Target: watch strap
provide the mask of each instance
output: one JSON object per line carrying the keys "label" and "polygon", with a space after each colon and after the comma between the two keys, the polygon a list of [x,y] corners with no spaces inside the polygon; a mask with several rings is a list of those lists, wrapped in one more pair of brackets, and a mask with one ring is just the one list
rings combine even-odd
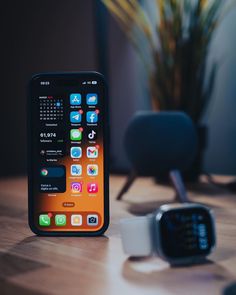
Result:
{"label": "watch strap", "polygon": [[121,238],[124,252],[130,256],[134,256],[138,257],[151,255],[153,253],[152,230],[152,221],[153,217],[150,213],[150,215],[121,219],[120,224]]}

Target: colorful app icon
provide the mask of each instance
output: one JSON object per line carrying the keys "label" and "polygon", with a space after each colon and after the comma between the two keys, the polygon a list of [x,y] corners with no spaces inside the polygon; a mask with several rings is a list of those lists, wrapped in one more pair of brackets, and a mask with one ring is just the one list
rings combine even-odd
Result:
{"label": "colorful app icon", "polygon": [[81,94],[77,93],[73,93],[71,94],[70,95],[70,104],[73,105],[81,105]]}
{"label": "colorful app icon", "polygon": [[96,111],[89,111],[88,113],[87,111],[86,118],[87,122],[90,123],[97,123],[98,119],[98,115]]}
{"label": "colorful app icon", "polygon": [[66,224],[66,215],[62,214],[59,214],[55,215],[55,225],[58,226],[65,226]]}
{"label": "colorful app icon", "polygon": [[46,227],[51,225],[51,219],[49,215],[47,214],[40,214],[39,217],[39,225],[42,226],[46,226]]}
{"label": "colorful app icon", "polygon": [[72,111],[71,113],[70,111],[70,122],[73,123],[80,123],[82,119],[82,114],[80,112],[76,111]]}
{"label": "colorful app icon", "polygon": [[87,225],[92,226],[97,226],[98,224],[98,215],[96,214],[91,214],[87,215]]}
{"label": "colorful app icon", "polygon": [[72,182],[71,185],[71,189],[72,193],[81,193],[82,191],[82,182]]}
{"label": "colorful app icon", "polygon": [[94,146],[91,146],[87,147],[87,157],[90,158],[97,158],[98,156],[98,148]]}
{"label": "colorful app icon", "polygon": [[77,165],[71,165],[71,175],[74,176],[80,176],[82,173],[82,166],[78,164],[79,165],[75,164]]}
{"label": "colorful app icon", "polygon": [[93,93],[88,93],[86,96],[86,101],[88,105],[97,105],[98,101],[98,97],[97,94]]}
{"label": "colorful app icon", "polygon": [[70,154],[71,154],[71,158],[81,158],[82,154],[82,150],[81,147],[71,147]]}
{"label": "colorful app icon", "polygon": [[82,224],[82,215],[78,214],[72,214],[71,217],[71,225],[76,226],[81,226]]}
{"label": "colorful app icon", "polygon": [[98,174],[98,165],[94,164],[91,164],[87,165],[87,174],[90,176],[97,176]]}
{"label": "colorful app icon", "polygon": [[87,186],[87,192],[90,193],[97,193],[98,191],[98,184],[95,182],[90,182],[92,183],[88,183]]}
{"label": "colorful app icon", "polygon": [[71,129],[70,132],[70,140],[75,141],[81,141],[82,139],[82,131],[78,129]]}
{"label": "colorful app icon", "polygon": [[88,140],[93,141],[91,140],[96,140],[97,138],[97,130],[96,129],[92,129],[87,132],[87,136]]}
{"label": "colorful app icon", "polygon": [[48,174],[48,170],[45,168],[43,168],[43,170],[42,168],[40,172],[41,176],[47,176]]}

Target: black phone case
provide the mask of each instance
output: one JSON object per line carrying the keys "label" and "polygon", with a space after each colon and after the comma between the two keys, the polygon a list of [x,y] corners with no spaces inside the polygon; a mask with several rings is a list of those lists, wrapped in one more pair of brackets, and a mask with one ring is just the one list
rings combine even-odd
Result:
{"label": "black phone case", "polygon": [[71,78],[80,76],[84,76],[85,80],[88,77],[94,76],[94,78],[98,77],[103,80],[105,87],[105,97],[108,98],[107,84],[105,80],[103,75],[97,72],[78,72],[74,73],[58,72],[56,73],[40,73],[33,76],[30,81],[28,86],[27,111],[27,144],[28,176],[28,220],[29,226],[32,232],[38,235],[43,236],[98,236],[103,234],[107,229],[109,225],[109,122],[108,103],[107,99],[103,104],[104,116],[106,118],[106,122],[104,125],[104,135],[103,139],[104,157],[104,225],[100,230],[92,232],[88,231],[75,231],[73,232],[63,231],[57,232],[59,231],[44,231],[40,230],[35,226],[34,221],[34,209],[33,187],[32,164],[32,147],[31,143],[32,133],[31,122],[32,118],[31,107],[31,82],[35,79],[41,77],[47,78],[48,77],[61,77],[65,76],[66,78],[71,77]]}

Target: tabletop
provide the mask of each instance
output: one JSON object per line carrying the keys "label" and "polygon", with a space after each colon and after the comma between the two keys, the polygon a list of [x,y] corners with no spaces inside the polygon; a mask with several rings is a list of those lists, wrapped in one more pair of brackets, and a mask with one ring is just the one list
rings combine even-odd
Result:
{"label": "tabletop", "polygon": [[217,224],[217,247],[206,264],[187,267],[170,267],[167,263],[156,257],[132,260],[125,255],[122,250],[119,232],[119,222],[120,218],[132,215],[141,215],[152,211],[162,204],[173,201],[173,191],[170,187],[157,185],[151,178],[139,178],[124,197],[124,201],[116,201],[115,197],[125,181],[124,176],[110,176],[110,198],[111,220],[110,226],[104,236],[98,237],[37,237],[30,230],[27,223],[27,181],[25,177],[0,180],[0,220],[1,224],[0,237],[0,294],[71,294],[121,295],[158,294],[209,294],[221,294],[224,287],[236,280],[236,195],[204,183],[189,189],[189,193],[191,200],[205,204],[212,208],[215,212]]}

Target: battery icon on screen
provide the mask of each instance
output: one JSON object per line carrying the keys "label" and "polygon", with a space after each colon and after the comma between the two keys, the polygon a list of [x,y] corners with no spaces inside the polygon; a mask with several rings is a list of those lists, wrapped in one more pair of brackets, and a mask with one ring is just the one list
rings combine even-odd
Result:
{"label": "battery icon on screen", "polygon": [[97,84],[97,81],[92,81],[92,84]]}

